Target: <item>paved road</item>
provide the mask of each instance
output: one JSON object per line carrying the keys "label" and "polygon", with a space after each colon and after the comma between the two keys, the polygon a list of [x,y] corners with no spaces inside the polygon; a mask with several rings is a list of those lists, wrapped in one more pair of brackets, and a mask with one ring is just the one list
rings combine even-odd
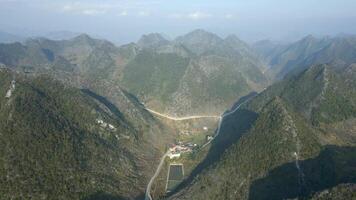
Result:
{"label": "paved road", "polygon": [[[208,117],[212,118],[212,117],[216,118],[220,118],[218,128],[216,133],[213,139],[204,144],[201,148],[203,148],[207,146],[209,144],[219,135],[221,127],[222,122],[224,118],[225,117],[230,115],[237,111],[242,105],[248,101],[247,99],[246,101],[242,103],[233,110],[229,112],[225,113],[221,116],[191,116],[187,117],[179,118],[170,117],[152,110],[147,108],[145,109],[153,113],[166,118],[179,121],[182,120],[192,119],[199,118],[208,118]],[[154,175],[153,176],[150,180],[148,184],[146,189],[145,200],[152,200],[151,194],[150,193],[152,185],[154,181],[160,172],[162,167],[164,163],[164,161],[167,156],[169,152],[168,150],[162,157]]]}
{"label": "paved road", "polygon": [[220,133],[222,123],[225,117],[226,117],[233,114],[234,113],[243,105],[248,102],[251,98],[250,98],[246,100],[240,104],[234,109],[231,111],[225,113],[221,116],[219,121],[218,128],[215,135],[214,135],[213,139],[210,140],[201,147],[201,149],[205,147],[211,143]]}
{"label": "paved road", "polygon": [[169,119],[176,121],[180,121],[187,120],[203,118],[220,118],[220,116],[214,115],[199,115],[195,116],[179,117],[172,117],[158,112],[148,108],[144,108],[148,111],[156,115]]}
{"label": "paved road", "polygon": [[147,186],[145,194],[145,200],[152,200],[151,194],[150,193],[152,185],[154,181],[159,174],[164,163],[165,159],[168,155],[169,151],[167,151],[161,158],[160,162],[157,168],[155,173],[150,180]]}
{"label": "paved road", "polygon": [[[202,118],[217,118],[221,119],[219,121],[218,128],[215,135],[213,139],[204,144],[201,148],[201,149],[205,147],[213,141],[220,133],[222,123],[225,117],[231,115],[237,111],[240,107],[252,99],[254,97],[251,97],[246,100],[237,106],[237,107],[230,111],[225,113],[221,116],[191,116],[179,118],[172,117],[162,114],[150,109],[146,108],[144,108],[150,112],[163,117],[174,120],[179,121],[191,119]],[[145,200],[153,200],[150,194],[151,188],[152,185],[155,179],[158,175],[164,163],[164,161],[167,156],[169,152],[168,150],[162,157],[159,165],[158,166],[154,175],[151,179],[146,189],[146,191]],[[260,92],[260,93],[264,91],[265,89],[264,90]]]}

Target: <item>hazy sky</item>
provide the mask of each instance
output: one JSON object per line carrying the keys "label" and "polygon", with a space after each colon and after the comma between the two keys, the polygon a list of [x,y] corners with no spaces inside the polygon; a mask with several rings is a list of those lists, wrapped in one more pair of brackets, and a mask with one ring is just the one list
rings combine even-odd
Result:
{"label": "hazy sky", "polygon": [[0,30],[18,34],[37,35],[53,31],[60,31],[64,30],[76,32],[84,32],[118,42],[123,43],[136,40],[143,34],[151,32],[164,33],[172,37],[198,28],[202,28],[216,33],[223,36],[233,33],[248,41],[263,39],[285,40],[290,39],[295,39],[307,34],[322,35],[332,35],[340,33],[356,33],[356,0],[218,0],[94,0],[79,0],[75,1],[61,0],[0,0]]}

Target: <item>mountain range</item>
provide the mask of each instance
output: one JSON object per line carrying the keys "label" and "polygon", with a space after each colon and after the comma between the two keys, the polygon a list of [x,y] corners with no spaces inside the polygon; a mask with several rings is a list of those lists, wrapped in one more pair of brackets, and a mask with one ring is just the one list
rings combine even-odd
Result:
{"label": "mountain range", "polygon": [[[212,33],[199,29],[171,40],[157,33],[144,35],[135,43],[117,46],[107,40],[95,39],[85,33],[63,41],[44,38],[32,38],[23,42],[0,43],[0,178],[0,199],[143,199],[146,187],[168,145],[178,141],[178,135],[189,130],[202,129],[191,121],[178,124],[161,116],[181,117],[190,116],[222,116],[212,141],[207,146],[206,154],[195,153],[192,157],[203,156],[195,160],[184,157],[183,161],[198,162],[175,190],[165,196],[158,188],[153,191],[155,198],[170,199],[350,199],[356,198],[356,125],[356,36],[345,36],[316,38],[311,35],[288,45],[264,40],[250,46],[234,35],[222,38]],[[162,114],[159,117],[149,110]]]}
{"label": "mountain range", "polygon": [[[356,64],[345,67],[341,66],[317,65],[311,67],[296,75],[271,86],[241,107],[239,111],[224,120],[219,137],[214,142],[209,153],[217,159],[207,158],[210,162],[202,171],[187,183],[183,185],[183,189],[169,198],[172,199],[294,199],[317,198],[318,194],[324,192],[328,193],[328,189],[337,187],[339,191],[332,199],[351,199],[355,197],[355,190],[356,125]],[[216,154],[219,147],[222,154]],[[227,140],[232,145],[226,146]],[[353,186],[346,185],[353,182]],[[244,127],[241,123],[245,123]]]}
{"label": "mountain range", "polygon": [[290,73],[297,73],[302,71],[310,66],[315,64],[336,63],[339,65],[349,65],[356,62],[356,52],[355,48],[356,44],[356,37],[353,35],[349,35],[333,37],[327,37],[317,38],[311,35],[309,35],[300,40],[290,44],[280,44],[269,41],[262,41],[253,45],[258,52],[264,57],[270,67],[269,66],[268,74],[275,79],[283,79],[283,77]]}
{"label": "mountain range", "polygon": [[153,108],[162,112],[173,115],[204,114],[220,114],[224,109],[238,98],[248,94],[250,90],[260,91],[269,83],[268,79],[262,72],[265,66],[258,58],[256,53],[250,47],[235,36],[230,36],[224,39],[202,30],[197,30],[170,41],[158,34],[151,34],[143,36],[138,42],[118,47],[109,42],[90,38],[88,35],[81,35],[70,40],[55,41],[42,38],[29,40],[24,43],[2,44],[0,48],[0,62],[11,67],[22,68],[40,73],[51,71],[75,79],[76,86],[104,80],[108,84],[119,84],[137,96],[143,102]]}
{"label": "mountain range", "polygon": [[155,164],[164,147],[164,143],[168,142],[173,135],[168,133],[173,132],[141,107],[140,103],[128,93],[122,90],[118,90],[116,102],[120,102],[120,109],[105,98],[87,89],[81,90],[61,83],[45,75],[30,77],[10,71],[6,69],[0,69],[0,86],[0,121],[1,145],[0,149],[1,199],[99,199],[115,198],[120,199],[133,199],[142,196],[146,183],[153,172],[150,166]]}

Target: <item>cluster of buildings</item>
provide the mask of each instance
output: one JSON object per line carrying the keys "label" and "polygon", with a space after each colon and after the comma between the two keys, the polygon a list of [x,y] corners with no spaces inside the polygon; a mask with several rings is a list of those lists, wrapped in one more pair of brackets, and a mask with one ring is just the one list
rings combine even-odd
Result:
{"label": "cluster of buildings", "polygon": [[178,143],[170,145],[169,150],[169,152],[168,156],[170,159],[179,158],[180,158],[181,154],[185,153],[189,153],[192,152],[195,147],[197,147],[197,144],[189,143],[183,144],[182,142],[178,142]]}
{"label": "cluster of buildings", "polygon": [[100,119],[97,119],[97,125],[98,123],[101,127],[106,129],[107,128],[112,131],[116,131],[116,127],[113,125],[109,123],[107,123]]}

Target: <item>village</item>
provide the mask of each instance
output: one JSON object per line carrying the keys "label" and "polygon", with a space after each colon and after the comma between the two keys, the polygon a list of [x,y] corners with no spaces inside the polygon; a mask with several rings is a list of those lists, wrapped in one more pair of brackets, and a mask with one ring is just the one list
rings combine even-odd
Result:
{"label": "village", "polygon": [[[175,143],[170,145],[169,147],[169,151],[168,156],[170,159],[176,159],[180,158],[182,154],[188,153],[192,153],[194,150],[198,150],[200,145],[190,142],[183,143],[182,141],[179,141]],[[206,138],[206,142],[208,142],[213,139],[213,136],[207,135]]]}
{"label": "village", "polygon": [[102,128],[106,129],[107,128],[112,131],[116,131],[117,130],[115,126],[109,123],[107,123],[100,119],[98,119],[96,120],[97,124],[99,124]]}

